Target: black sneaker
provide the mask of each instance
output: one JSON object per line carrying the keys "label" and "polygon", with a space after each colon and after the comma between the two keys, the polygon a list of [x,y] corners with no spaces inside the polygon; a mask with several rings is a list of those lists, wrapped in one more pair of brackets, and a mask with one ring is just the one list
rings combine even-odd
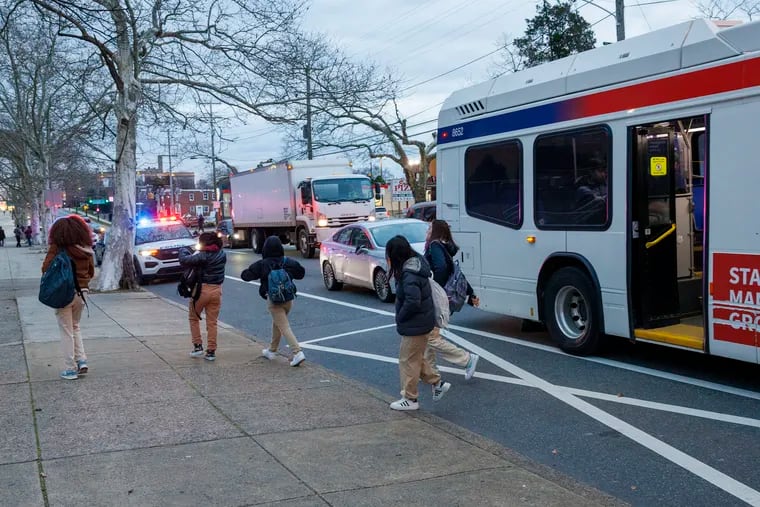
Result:
{"label": "black sneaker", "polygon": [[193,349],[190,353],[190,356],[195,357],[199,357],[203,355],[203,348],[202,344],[196,344]]}
{"label": "black sneaker", "polygon": [[209,350],[206,352],[205,359],[208,361],[215,361],[215,351],[213,350]]}

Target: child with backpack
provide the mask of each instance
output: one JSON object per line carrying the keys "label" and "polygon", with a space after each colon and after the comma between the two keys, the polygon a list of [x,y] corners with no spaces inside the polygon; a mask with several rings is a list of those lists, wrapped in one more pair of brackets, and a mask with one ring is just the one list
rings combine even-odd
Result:
{"label": "child with backpack", "polygon": [[269,347],[262,350],[262,355],[270,360],[274,359],[282,336],[284,335],[293,354],[290,365],[294,367],[298,366],[305,360],[305,356],[297,340],[290,327],[287,317],[292,308],[296,293],[296,288],[293,279],[299,280],[304,278],[305,270],[300,263],[284,256],[284,249],[278,236],[269,236],[264,243],[262,251],[262,259],[250,265],[241,275],[242,280],[247,281],[260,280],[259,295],[267,301],[267,306],[272,318],[272,339]]}
{"label": "child with backpack", "polygon": [[196,281],[200,284],[200,292],[190,297],[188,312],[189,323],[193,348],[189,354],[193,357],[199,357],[203,355],[203,344],[200,327],[201,313],[205,311],[207,336],[207,345],[205,359],[213,362],[216,358],[218,327],[218,317],[220,312],[222,299],[222,287],[225,277],[226,257],[221,239],[215,233],[209,232],[200,235],[198,239],[200,247],[195,253],[185,247],[179,251],[179,263],[187,269],[193,268],[199,270],[200,279]]}
{"label": "child with backpack", "polygon": [[84,296],[88,291],[89,282],[94,275],[94,255],[89,227],[79,215],[70,215],[56,220],[50,228],[47,254],[42,265],[43,275],[49,268],[62,250],[69,258],[68,262],[73,262],[75,281],[78,289],[71,302],[55,310],[60,332],[61,346],[64,358],[64,368],[60,375],[62,379],[73,380],[88,372],[87,358],[85,352],[80,327],[81,314],[84,304]]}
{"label": "child with backpack", "polygon": [[[432,221],[429,229],[424,252],[424,257],[428,262],[433,273],[433,280],[443,287],[449,286],[449,293],[453,284],[449,282],[455,268],[453,258],[459,249],[452,237],[447,221],[437,219]],[[444,339],[440,333],[440,329],[436,327],[429,340],[426,355],[433,368],[437,371],[436,358],[436,352],[450,363],[465,367],[465,380],[471,379],[474,374],[479,357],[478,355],[467,351]],[[470,285],[466,282],[465,294],[451,295],[449,299],[460,297],[460,302],[466,297],[468,304],[475,307],[479,306],[479,300]],[[453,307],[452,312],[459,308]]]}

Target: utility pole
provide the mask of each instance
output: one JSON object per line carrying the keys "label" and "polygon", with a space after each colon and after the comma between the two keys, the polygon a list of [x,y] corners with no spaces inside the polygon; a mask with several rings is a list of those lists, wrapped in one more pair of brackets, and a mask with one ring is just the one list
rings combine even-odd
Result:
{"label": "utility pole", "polygon": [[172,162],[171,155],[171,145],[170,132],[171,131],[167,130],[168,155],[169,165],[169,174],[170,192],[170,196],[171,214],[173,215],[175,211],[174,193],[173,176]]}
{"label": "utility pole", "polygon": [[313,159],[312,139],[311,118],[311,97],[310,74],[310,67],[307,66],[305,70],[306,72],[306,125],[304,131],[304,136],[307,140],[307,156],[309,160]]}
{"label": "utility pole", "polygon": [[212,186],[214,198],[214,203],[220,207],[215,209],[214,212],[217,224],[219,221],[219,215],[221,211],[221,206],[220,197],[218,191],[216,171],[215,142],[215,131],[213,109],[214,103],[208,102],[210,103],[201,103],[204,105],[208,105],[210,109],[211,141],[211,151],[212,173]]}
{"label": "utility pole", "polygon": [[624,0],[615,0],[615,15],[617,34],[617,40],[620,41],[625,39],[625,29],[624,6]]}

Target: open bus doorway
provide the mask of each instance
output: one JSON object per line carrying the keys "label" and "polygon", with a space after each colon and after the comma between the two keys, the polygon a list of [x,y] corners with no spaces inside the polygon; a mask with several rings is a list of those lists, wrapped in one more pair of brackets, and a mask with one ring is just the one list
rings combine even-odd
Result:
{"label": "open bus doorway", "polygon": [[705,350],[703,307],[704,301],[703,264],[703,250],[705,231],[705,195],[707,115],[677,119],[637,126],[630,130],[632,171],[630,212],[632,228],[630,248],[631,268],[630,279],[634,331],[636,338],[698,350]]}

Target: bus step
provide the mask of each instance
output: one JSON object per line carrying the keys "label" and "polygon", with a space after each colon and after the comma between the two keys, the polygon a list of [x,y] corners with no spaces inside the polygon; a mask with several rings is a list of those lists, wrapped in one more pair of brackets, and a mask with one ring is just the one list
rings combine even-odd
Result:
{"label": "bus step", "polygon": [[664,344],[694,350],[704,351],[704,331],[702,327],[688,324],[676,324],[674,325],[652,329],[634,329],[634,335],[636,339]]}

